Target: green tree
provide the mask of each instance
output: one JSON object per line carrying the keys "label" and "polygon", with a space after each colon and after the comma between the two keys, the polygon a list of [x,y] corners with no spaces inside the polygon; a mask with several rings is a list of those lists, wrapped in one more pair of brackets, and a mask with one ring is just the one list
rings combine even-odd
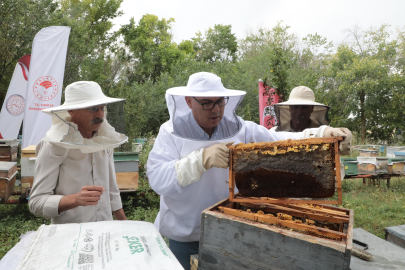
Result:
{"label": "green tree", "polygon": [[194,49],[196,53],[196,59],[199,61],[209,62],[212,63],[217,61],[226,62],[235,62],[237,59],[237,55],[236,55],[238,47],[237,40],[235,35],[232,31],[232,25],[222,25],[216,24],[214,28],[210,28],[206,31],[204,35],[199,31],[196,33],[196,37],[192,38],[194,42]]}
{"label": "green tree", "polygon": [[123,36],[125,45],[128,46],[133,58],[133,66],[127,73],[128,80],[130,83],[135,82],[143,83],[150,80],[155,83],[160,75],[164,72],[170,71],[172,65],[186,56],[185,52],[179,49],[176,43],[172,41],[172,35],[170,32],[174,18],[159,20],[157,16],[149,14],[147,14],[142,17],[137,25],[132,17],[130,23],[121,27],[120,32]]}
{"label": "green tree", "polygon": [[32,41],[36,33],[42,28],[51,25],[55,22],[59,9],[58,4],[51,0],[39,0],[35,1],[19,0],[1,1],[0,4],[0,88],[0,104],[2,104],[6,94],[13,72],[18,60],[23,56],[31,53]]}
{"label": "green tree", "polygon": [[336,115],[333,119],[333,125],[342,126],[348,126],[351,130],[359,132],[363,143],[366,138],[389,141],[399,122],[405,119],[395,111],[400,108],[393,108],[393,104],[401,105],[394,99],[401,97],[404,89],[402,75],[397,72],[397,51],[398,47],[397,40],[391,38],[391,34],[387,25],[383,25],[378,28],[372,28],[363,32],[356,28],[347,31],[353,39],[353,43],[343,44],[338,47],[337,51],[330,60],[327,75],[323,85],[326,100],[329,100]]}
{"label": "green tree", "polygon": [[114,44],[117,34],[111,31],[112,25],[112,19],[122,14],[119,10],[122,0],[63,0],[59,1],[45,0],[18,0],[14,1],[0,1],[0,48],[4,53],[0,54],[0,102],[4,99],[15,65],[20,57],[31,52],[32,42],[36,33],[46,26],[71,26],[65,69],[64,86],[78,80],[94,80],[100,83],[105,90],[111,87],[112,78],[110,77],[114,70],[109,65],[115,48]]}

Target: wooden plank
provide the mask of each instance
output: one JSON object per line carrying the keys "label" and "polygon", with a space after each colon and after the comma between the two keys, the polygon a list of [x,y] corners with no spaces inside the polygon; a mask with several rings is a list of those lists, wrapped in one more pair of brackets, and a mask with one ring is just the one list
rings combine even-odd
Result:
{"label": "wooden plank", "polygon": [[36,149],[36,145],[31,145],[21,150],[22,155],[23,154],[35,154]]}
{"label": "wooden plank", "polygon": [[[313,204],[338,204],[338,201],[320,200],[306,200],[292,199],[282,198],[280,199],[274,199],[270,202],[272,203],[285,204],[306,204],[304,203]],[[247,199],[242,197],[238,197],[233,199],[233,202],[238,202],[257,203],[263,203],[263,199],[259,198],[255,199]]]}
{"label": "wooden plank", "polygon": [[233,202],[234,196],[234,179],[235,179],[233,167],[233,157],[232,152],[233,154],[233,148],[231,147],[229,147],[229,201],[232,202]]}
{"label": "wooden plank", "polygon": [[248,213],[241,210],[237,210],[224,207],[217,207],[222,211],[227,214],[235,216],[249,219],[255,221],[263,222],[276,225],[298,230],[302,231],[311,232],[316,235],[320,235],[334,239],[344,239],[347,237],[346,234],[323,228],[304,224],[297,223],[293,221],[287,220],[282,220],[275,217],[264,215],[257,214],[253,213]]}
{"label": "wooden plank", "polygon": [[133,191],[137,190],[138,186],[138,180],[139,176],[138,172],[122,172],[120,173],[116,173],[116,176],[117,184],[119,188],[119,190],[126,191]]}
{"label": "wooden plank", "polygon": [[33,183],[34,177],[21,177],[21,193],[24,194],[25,194],[25,192],[27,188],[31,188],[33,187]]}
{"label": "wooden plank", "polygon": [[291,215],[296,217],[300,217],[308,219],[313,219],[321,221],[325,221],[334,223],[338,223],[349,222],[349,217],[345,217],[329,215],[322,214],[316,213],[311,213],[307,210],[303,211],[281,206],[268,204],[266,205],[260,205],[249,203],[240,203],[241,205],[261,210],[265,212],[276,213],[282,212],[283,213]]}
{"label": "wooden plank", "polygon": [[21,153],[21,158],[31,158],[36,157],[35,153],[27,153],[29,154],[25,153]]}
{"label": "wooden plank", "polygon": [[16,162],[17,160],[17,152],[16,152],[12,154],[0,154],[0,161],[3,162]]}
{"label": "wooden plank", "polygon": [[342,211],[328,209],[326,205],[322,205],[322,208],[316,208],[308,206],[302,204],[298,205],[291,204],[289,205],[285,206],[293,209],[302,210],[306,210],[310,211],[314,213],[325,214],[332,214],[336,216],[349,217],[348,213],[346,213],[346,210],[342,209]]}
{"label": "wooden plank", "polygon": [[337,139],[334,143],[335,157],[335,169],[337,186],[338,200],[338,204],[341,205],[342,203],[342,188],[341,179],[340,164],[339,147]]}

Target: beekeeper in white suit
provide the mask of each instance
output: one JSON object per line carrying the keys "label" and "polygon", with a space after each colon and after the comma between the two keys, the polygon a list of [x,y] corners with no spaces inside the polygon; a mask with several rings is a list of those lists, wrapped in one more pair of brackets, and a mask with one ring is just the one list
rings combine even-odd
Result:
{"label": "beekeeper in white suit", "polygon": [[249,121],[245,121],[236,115],[235,111],[244,98],[244,91],[226,89],[223,85],[220,78],[213,73],[201,72],[190,76],[187,86],[168,89],[166,93],[166,98],[170,119],[161,126],[153,148],[149,155],[147,166],[147,174],[151,186],[160,196],[160,211],[155,222],[161,234],[169,238],[169,247],[185,269],[190,269],[190,255],[198,253],[200,233],[200,217],[203,210],[225,198],[229,195],[229,188],[226,182],[228,178],[228,164],[229,152],[226,145],[230,143],[242,143],[284,140],[289,138],[296,139],[308,138],[312,136],[320,137],[341,136],[350,137],[350,134],[345,134],[338,130],[324,126],[314,129],[309,129],[299,133],[277,132],[271,132],[264,127]]}
{"label": "beekeeper in white suit", "polygon": [[117,133],[113,127],[106,120],[106,104],[123,101],[124,99],[111,98],[104,95],[101,88],[96,82],[86,81],[80,81],[68,85],[65,90],[65,101],[63,105],[47,109],[42,111],[52,116],[52,125],[45,138],[40,141],[36,148],[37,160],[36,158],[34,181],[29,202],[29,208],[33,214],[49,218],[53,224],[78,223],[112,220],[114,215],[118,220],[126,220],[123,209],[119,190],[116,181],[113,154],[113,149],[126,142],[128,138],[123,134]]}

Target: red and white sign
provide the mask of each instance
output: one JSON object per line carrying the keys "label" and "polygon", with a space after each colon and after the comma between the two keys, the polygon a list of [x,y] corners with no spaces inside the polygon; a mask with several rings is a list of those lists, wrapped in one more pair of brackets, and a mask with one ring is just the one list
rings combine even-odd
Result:
{"label": "red and white sign", "polygon": [[49,76],[44,76],[40,78],[34,83],[33,90],[34,94],[39,100],[43,101],[47,101],[53,99],[58,93],[58,85],[56,81],[53,77]]}
{"label": "red and white sign", "polygon": [[25,100],[21,95],[15,94],[11,96],[6,100],[6,106],[7,110],[11,115],[16,116],[17,116],[23,113],[24,112],[25,104]]}
{"label": "red and white sign", "polygon": [[259,105],[260,125],[261,125],[269,129],[277,125],[277,120],[275,112],[274,107],[273,105],[278,103],[280,100],[280,98],[274,88],[271,88],[263,83],[263,81],[259,80]]}
{"label": "red and white sign", "polygon": [[0,115],[0,139],[17,139],[18,135],[24,115],[26,91],[27,87],[29,69],[30,65],[30,55],[26,55],[21,57],[16,65],[8,90],[8,91],[3,104]]}
{"label": "red and white sign", "polygon": [[68,41],[70,32],[70,27],[62,26],[52,26],[43,29],[36,34],[33,42],[30,72],[28,82],[23,131],[23,135],[22,148],[26,147],[30,145],[36,145],[41,139],[45,137],[46,133],[50,128],[52,123],[52,118],[48,115],[41,112],[42,109],[59,106],[61,101],[62,89]]}

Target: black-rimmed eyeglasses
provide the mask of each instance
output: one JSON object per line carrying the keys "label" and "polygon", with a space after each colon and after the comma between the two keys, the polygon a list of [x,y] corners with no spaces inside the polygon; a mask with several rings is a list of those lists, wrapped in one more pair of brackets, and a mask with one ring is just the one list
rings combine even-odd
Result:
{"label": "black-rimmed eyeglasses", "polygon": [[228,102],[229,101],[229,97],[225,97],[221,98],[214,102],[201,103],[201,102],[194,97],[193,98],[202,106],[203,110],[212,110],[215,106],[216,103],[219,107],[221,107],[225,106]]}
{"label": "black-rimmed eyeglasses", "polygon": [[101,105],[92,107],[86,108],[90,113],[95,113],[99,111],[99,110],[103,111],[106,106],[105,104]]}

